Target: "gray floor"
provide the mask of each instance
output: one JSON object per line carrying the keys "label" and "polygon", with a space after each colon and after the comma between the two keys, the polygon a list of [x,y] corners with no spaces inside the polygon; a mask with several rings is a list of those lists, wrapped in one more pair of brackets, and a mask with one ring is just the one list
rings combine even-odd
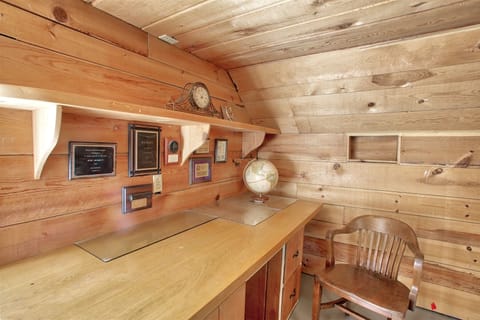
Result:
{"label": "gray floor", "polygon": [[[300,300],[289,319],[292,320],[311,320],[311,305],[313,282],[313,277],[303,274],[302,277],[302,283]],[[416,308],[415,312],[408,311],[406,320],[454,320],[455,318],[445,316],[420,308]],[[353,319],[344,315],[344,313],[336,309],[321,310],[321,320],[341,320]],[[386,319],[370,312],[362,310],[362,314],[369,316],[373,320],[384,320]]]}

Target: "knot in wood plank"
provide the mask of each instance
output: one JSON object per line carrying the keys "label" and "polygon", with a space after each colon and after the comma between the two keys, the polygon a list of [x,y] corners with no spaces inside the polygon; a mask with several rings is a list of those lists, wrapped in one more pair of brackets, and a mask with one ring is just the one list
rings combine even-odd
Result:
{"label": "knot in wood plank", "polygon": [[56,20],[62,23],[64,23],[68,21],[68,16],[67,12],[61,7],[57,6],[53,8],[53,15]]}

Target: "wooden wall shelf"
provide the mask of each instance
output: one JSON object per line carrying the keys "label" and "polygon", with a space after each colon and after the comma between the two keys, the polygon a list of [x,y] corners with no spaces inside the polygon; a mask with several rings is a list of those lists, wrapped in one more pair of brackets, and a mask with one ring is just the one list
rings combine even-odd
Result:
{"label": "wooden wall shelf", "polygon": [[399,135],[352,135],[348,137],[348,161],[378,162],[391,163],[398,163]]}
{"label": "wooden wall shelf", "polygon": [[105,99],[88,97],[75,94],[49,90],[6,85],[0,85],[0,107],[32,110],[34,127],[34,159],[35,167],[34,178],[39,179],[45,162],[57,142],[60,129],[62,112],[75,113],[91,116],[132,121],[138,121],[181,126],[181,130],[184,146],[182,153],[182,159],[187,159],[192,152],[206,140],[211,126],[218,127],[233,131],[243,132],[242,145],[242,158],[262,144],[266,133],[279,134],[281,130],[245,123],[169,110],[162,107],[156,107],[119,102]]}

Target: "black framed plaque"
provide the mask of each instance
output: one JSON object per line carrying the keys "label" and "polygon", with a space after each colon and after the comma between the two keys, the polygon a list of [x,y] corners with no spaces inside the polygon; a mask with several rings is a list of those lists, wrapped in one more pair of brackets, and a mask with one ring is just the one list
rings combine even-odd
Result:
{"label": "black framed plaque", "polygon": [[160,173],[160,135],[161,129],[158,127],[152,127],[129,124],[129,175],[130,177],[134,176]]}
{"label": "black framed plaque", "polygon": [[115,176],[116,143],[90,142],[81,142],[71,141],[69,144],[69,180],[80,178],[86,178],[106,176]]}

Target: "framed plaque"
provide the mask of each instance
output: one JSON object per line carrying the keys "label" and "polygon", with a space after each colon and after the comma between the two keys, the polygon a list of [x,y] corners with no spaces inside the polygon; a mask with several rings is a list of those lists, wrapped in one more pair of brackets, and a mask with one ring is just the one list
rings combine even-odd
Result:
{"label": "framed plaque", "polygon": [[214,161],[216,163],[223,163],[227,162],[227,154],[228,150],[227,148],[228,144],[228,140],[224,139],[215,139]]}
{"label": "framed plaque", "polygon": [[210,140],[208,137],[205,142],[199,147],[195,150],[194,149],[194,154],[208,154],[210,152],[209,143],[210,145]]}
{"label": "framed plaque", "polygon": [[160,173],[160,135],[161,129],[158,127],[152,127],[129,124],[129,177],[134,176]]}
{"label": "framed plaque", "polygon": [[211,157],[203,157],[201,158],[191,158],[190,161],[189,174],[190,172],[190,184],[194,184],[211,181],[212,177],[211,170],[211,165],[212,161]]}
{"label": "framed plaque", "polygon": [[180,144],[178,139],[172,138],[167,138],[167,137],[163,140],[165,140],[164,155],[165,153],[165,164],[176,164],[180,162]]}
{"label": "framed plaque", "polygon": [[79,142],[71,141],[69,144],[69,180],[80,178],[87,178],[107,176],[115,176],[116,143],[88,142]]}

